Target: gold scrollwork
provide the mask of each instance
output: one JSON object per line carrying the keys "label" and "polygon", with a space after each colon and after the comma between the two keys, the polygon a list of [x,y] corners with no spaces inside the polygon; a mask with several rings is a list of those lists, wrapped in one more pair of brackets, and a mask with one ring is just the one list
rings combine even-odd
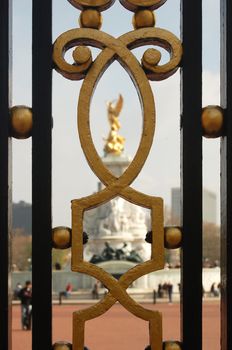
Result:
{"label": "gold scrollwork", "polygon": [[146,51],[143,57],[142,62],[149,80],[163,80],[175,73],[178,68],[182,55],[182,47],[178,38],[168,31],[158,28],[142,28],[125,34],[116,39],[108,34],[92,29],[82,29],[73,29],[62,34],[54,43],[53,58],[56,68],[62,75],[71,80],[78,80],[83,79],[86,75],[87,70],[91,65],[88,59],[88,67],[84,64],[79,65],[71,64],[65,61],[64,55],[70,48],[81,45],[87,45],[96,47],[103,50],[95,60],[94,69],[100,61],[103,70],[102,74],[116,58],[130,73],[130,65],[127,64],[128,60],[137,60],[129,50],[135,48],[145,45],[154,45],[165,49],[170,55],[170,61],[162,65],[158,65],[157,54],[150,54],[148,55]]}
{"label": "gold scrollwork", "polygon": [[167,0],[141,0],[143,1],[137,0],[120,0],[120,3],[127,9],[134,12],[142,8],[149,8],[150,10],[154,10],[158,8],[164,4]]}
{"label": "gold scrollwork", "polygon": [[[105,185],[105,189],[91,196],[72,201],[72,225],[73,229],[72,252],[72,270],[77,272],[86,273],[100,280],[110,291],[100,303],[91,308],[74,313],[73,324],[73,345],[75,350],[83,349],[84,339],[84,322],[105,313],[117,300],[133,314],[149,322],[150,328],[150,342],[153,350],[162,348],[162,324],[161,315],[157,312],[146,310],[130,298],[126,292],[127,287],[136,279],[152,271],[162,269],[164,265],[163,202],[161,198],[152,197],[138,192],[129,187],[142,168],[151,147],[155,128],[155,111],[153,95],[148,81],[145,74],[137,60],[124,44],[119,43],[104,33],[103,36],[95,32],[97,39],[102,41],[107,47],[97,58],[88,72],[82,86],[79,97],[78,110],[78,127],[81,144],[86,157],[93,171]],[[115,50],[119,60],[123,61],[123,65],[127,67],[139,93],[143,106],[144,118],[142,135],[139,148],[131,164],[120,178],[114,177],[103,164],[94,146],[89,126],[89,111],[91,99],[94,89],[102,74],[115,55]],[[117,282],[114,278],[98,267],[83,260],[83,246],[82,239],[84,211],[101,204],[113,198],[118,195],[135,204],[146,207],[151,209],[152,217],[152,224],[154,235],[151,260],[137,266],[129,271]],[[133,39],[127,38],[128,42],[133,42]]]}
{"label": "gold scrollwork", "polygon": [[[146,309],[137,303],[125,291],[132,282],[146,274],[164,268],[164,238],[163,215],[163,201],[160,197],[149,196],[134,189],[130,186],[141,170],[149,153],[153,140],[155,128],[155,107],[153,94],[148,79],[155,80],[162,80],[173,74],[178,68],[182,54],[181,42],[172,33],[159,28],[146,27],[146,19],[135,22],[135,30],[116,38],[92,28],[73,29],[61,35],[54,44],[53,57],[55,68],[65,77],[72,80],[84,79],[80,92],[78,104],[78,128],[81,145],[86,158],[91,168],[105,186],[101,191],[83,198],[72,200],[72,257],[71,266],[73,271],[87,274],[99,280],[110,290],[103,299],[95,305],[89,308],[75,312],[73,316],[73,350],[83,350],[85,322],[103,314],[117,301],[133,314],[149,322],[151,350],[162,350],[162,318],[159,312]],[[89,115],[92,96],[98,82],[105,71],[116,59],[126,70],[132,79],[137,90],[142,105],[143,117],[143,127],[139,147],[132,162],[123,174],[119,177],[114,176],[104,165],[95,148],[90,129]],[[142,206],[151,210],[152,232],[151,259],[134,267],[125,273],[118,281],[98,266],[83,260],[83,216],[85,211],[100,205],[112,199],[117,195],[137,205]],[[143,1],[131,0],[120,0],[123,6],[134,12],[145,9],[152,10],[162,5],[167,0],[147,0]],[[141,64],[130,50],[144,45],[153,45],[163,48],[169,52],[170,58],[168,63],[160,65],[161,53],[155,49],[149,49],[144,53]],[[113,1],[100,0],[92,1],[68,0],[76,7],[85,11],[90,7],[94,8],[98,11],[102,11],[113,4]],[[65,61],[65,53],[75,46],[73,54],[74,64]],[[87,46],[97,47],[102,50],[95,60],[92,60],[91,51]],[[152,16],[150,23],[151,27],[155,21]]]}

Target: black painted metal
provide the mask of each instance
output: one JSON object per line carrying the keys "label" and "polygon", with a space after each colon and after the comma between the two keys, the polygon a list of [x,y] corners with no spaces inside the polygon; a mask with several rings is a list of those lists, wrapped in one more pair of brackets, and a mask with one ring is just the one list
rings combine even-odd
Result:
{"label": "black painted metal", "polygon": [[181,129],[181,140],[182,144],[181,148],[182,214],[183,236],[182,263],[182,288],[181,321],[183,348],[190,350],[202,350],[202,137],[201,120],[202,98],[202,0],[189,1],[181,0],[182,36],[184,53],[183,58],[183,68],[181,74],[182,114]]}
{"label": "black painted metal", "polygon": [[11,141],[8,137],[8,128],[10,96],[10,69],[11,59],[10,44],[11,8],[11,0],[1,0],[0,21],[0,105],[0,274],[1,278],[0,289],[0,349],[11,349],[11,312],[9,290],[9,269],[10,265],[9,252],[9,247],[11,227],[11,145]]}
{"label": "black painted metal", "polygon": [[33,47],[32,51],[33,55],[32,59],[33,85],[32,97],[33,119],[32,158],[32,232],[33,236],[32,245],[33,306],[33,326],[32,345],[33,350],[51,349],[51,285],[51,132],[52,128],[51,105],[52,101],[51,94],[52,64],[52,25],[51,21],[52,11],[52,0],[33,0]]}
{"label": "black painted metal", "polygon": [[232,40],[232,24],[231,20],[232,8],[232,4],[230,0],[221,0],[221,106],[226,109],[225,117],[226,115],[226,136],[222,138],[221,145],[221,287],[221,349],[224,350],[232,349],[232,264],[232,48],[231,44]]}

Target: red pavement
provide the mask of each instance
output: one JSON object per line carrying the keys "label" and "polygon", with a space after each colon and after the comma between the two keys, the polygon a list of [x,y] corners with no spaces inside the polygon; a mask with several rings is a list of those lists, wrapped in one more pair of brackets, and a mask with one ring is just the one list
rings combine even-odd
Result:
{"label": "red pavement", "polygon": [[[137,318],[129,313],[121,305],[117,304],[100,318],[87,322],[85,338],[86,344],[90,350],[130,350],[128,349],[139,350],[144,349],[148,343],[148,326],[146,322]],[[219,314],[220,310],[218,302],[205,302],[203,314],[204,316],[203,326],[204,350],[220,350],[220,345]],[[71,342],[72,326],[72,312],[76,310],[88,307],[88,305],[55,305],[53,308],[53,341],[65,340]],[[179,305],[162,303],[154,305],[150,304],[146,305],[147,308],[158,310],[163,313],[163,340],[180,339],[179,314]],[[13,350],[31,350],[31,331],[21,331],[20,318],[20,306],[13,306]]]}

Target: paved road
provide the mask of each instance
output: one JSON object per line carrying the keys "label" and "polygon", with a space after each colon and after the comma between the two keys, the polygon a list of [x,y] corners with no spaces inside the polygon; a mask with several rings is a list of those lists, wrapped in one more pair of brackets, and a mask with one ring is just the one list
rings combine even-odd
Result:
{"label": "paved road", "polygon": [[[85,339],[86,343],[90,350],[126,350],[130,349],[137,350],[141,350],[145,348],[148,343],[148,326],[146,322],[135,317],[127,312],[118,303],[113,308],[100,318],[92,320],[87,323]],[[204,320],[203,324],[204,346],[204,350],[220,350],[219,311],[219,302],[206,302],[203,310]],[[53,341],[66,340],[71,342],[72,326],[72,312],[78,309],[82,309],[87,307],[87,305],[64,305],[60,306],[56,305],[53,308]],[[163,339],[168,340],[174,339],[176,340],[180,339],[179,314],[179,304],[174,304],[170,305],[166,304],[146,305],[147,308],[159,310],[163,313]],[[22,331],[20,325],[20,306],[13,306],[13,350],[31,350],[31,331]]]}

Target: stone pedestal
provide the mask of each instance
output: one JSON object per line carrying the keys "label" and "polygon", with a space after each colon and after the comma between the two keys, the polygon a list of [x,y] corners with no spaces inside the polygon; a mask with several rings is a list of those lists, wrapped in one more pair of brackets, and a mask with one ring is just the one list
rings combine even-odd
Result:
{"label": "stone pedestal", "polygon": [[120,155],[108,154],[102,158],[102,160],[107,169],[114,175],[117,177],[120,177],[128,167],[131,162],[132,158],[123,154]]}
{"label": "stone pedestal", "polygon": [[[85,212],[84,219],[84,230],[89,234],[89,241],[85,249],[85,259],[90,260],[93,255],[101,255],[105,247],[105,241],[115,250],[123,248],[126,255],[132,251],[136,252],[142,259],[144,261],[150,259],[150,245],[145,242],[145,237],[147,232],[146,219],[146,213],[144,209],[138,206],[134,205],[120,197],[116,197],[110,201],[94,209]],[[102,158],[102,160],[105,165],[116,177],[120,177],[127,168],[131,161],[130,157],[123,155],[109,155],[109,154]],[[126,242],[127,246],[122,248]]]}

